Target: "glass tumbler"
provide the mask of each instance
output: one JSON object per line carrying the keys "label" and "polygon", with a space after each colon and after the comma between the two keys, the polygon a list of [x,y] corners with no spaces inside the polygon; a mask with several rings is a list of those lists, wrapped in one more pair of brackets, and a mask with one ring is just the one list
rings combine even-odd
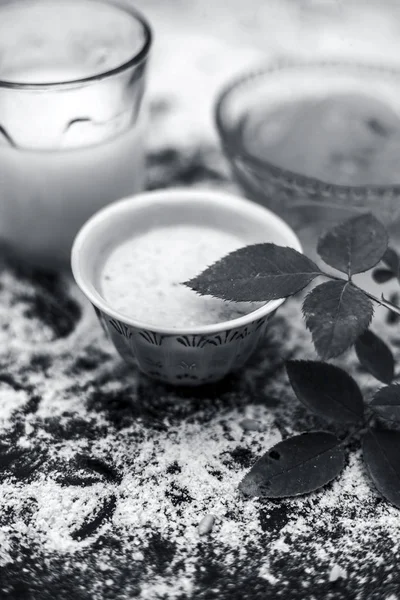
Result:
{"label": "glass tumbler", "polygon": [[69,255],[74,237],[83,222],[101,207],[122,197],[141,191],[145,185],[144,166],[144,116],[142,102],[145,86],[145,73],[151,42],[151,31],[145,19],[134,10],[128,0],[12,0],[0,3],[0,239],[22,258],[41,266],[58,268],[69,263]]}

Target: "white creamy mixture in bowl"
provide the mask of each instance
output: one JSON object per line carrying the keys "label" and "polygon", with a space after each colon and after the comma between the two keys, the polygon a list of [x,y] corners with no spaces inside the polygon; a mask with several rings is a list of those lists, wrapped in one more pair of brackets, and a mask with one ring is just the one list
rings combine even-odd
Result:
{"label": "white creamy mixture in bowl", "polygon": [[208,226],[189,224],[182,224],[154,228],[140,235],[127,239],[115,248],[107,258],[100,276],[100,290],[105,300],[119,312],[127,317],[133,316],[140,321],[145,321],[157,327],[189,328],[232,320],[261,307],[262,303],[238,303],[228,302],[208,296],[201,296],[182,284],[195,276],[228,253],[244,245],[239,236]]}
{"label": "white creamy mixture in bowl", "polygon": [[250,201],[225,193],[179,189],[144,193],[117,202],[100,211],[84,225],[75,240],[72,252],[72,270],[78,285],[92,303],[101,323],[121,355],[127,362],[136,364],[147,375],[173,384],[196,385],[220,379],[229,372],[242,366],[261,341],[267,322],[284,300],[277,300],[267,303],[235,303],[197,294],[182,284],[232,251],[249,244],[271,242],[301,250],[300,242],[288,225],[269,211]]}

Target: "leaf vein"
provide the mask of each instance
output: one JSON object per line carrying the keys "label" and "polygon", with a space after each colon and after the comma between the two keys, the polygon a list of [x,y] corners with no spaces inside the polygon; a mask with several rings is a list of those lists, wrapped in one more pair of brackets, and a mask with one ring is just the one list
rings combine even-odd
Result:
{"label": "leaf vein", "polygon": [[[289,473],[300,466],[306,465],[307,464],[313,460],[321,456],[338,447],[339,443],[338,443],[333,446],[318,453],[303,461],[301,461],[295,464],[288,468],[281,471],[280,472],[270,476],[269,479],[270,480],[274,479],[287,473]],[[271,448],[270,452],[273,449]]]}
{"label": "leaf vein", "polygon": [[339,316],[343,297],[344,293],[346,289],[349,284],[346,282],[343,287],[339,300],[334,319],[333,328],[332,326],[329,338],[329,348],[331,345],[333,340],[336,336],[336,329]]}

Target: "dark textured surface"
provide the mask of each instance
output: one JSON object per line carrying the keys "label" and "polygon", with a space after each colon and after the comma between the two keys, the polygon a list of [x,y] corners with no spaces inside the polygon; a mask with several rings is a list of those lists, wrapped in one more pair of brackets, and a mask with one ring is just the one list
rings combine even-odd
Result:
{"label": "dark textured surface", "polygon": [[[1,277],[3,306],[0,316],[2,338],[0,388],[5,417],[1,431],[0,460],[3,506],[0,520],[3,533],[0,555],[4,560],[0,578],[1,598],[35,600],[74,598],[85,600],[127,600],[133,598],[260,599],[265,598],[394,599],[400,590],[396,556],[400,522],[396,510],[380,499],[368,482],[358,454],[358,441],[351,443],[344,475],[311,496],[292,500],[246,501],[236,491],[238,481],[264,450],[289,434],[313,427],[330,429],[307,414],[290,392],[283,366],[284,358],[315,358],[309,337],[300,318],[300,302],[289,301],[273,321],[264,344],[243,371],[218,384],[193,390],[166,388],[141,377],[117,359],[95,319],[68,279],[26,272],[6,260]],[[176,154],[166,162],[165,182],[181,183],[181,171],[186,179],[193,157]],[[359,368],[352,352],[343,361],[366,391],[377,384]],[[206,512],[217,512],[216,525],[208,538],[199,537],[196,526]],[[381,313],[375,326],[382,336],[398,343],[398,331]],[[201,184],[213,182],[205,165],[210,150],[196,151],[196,171],[202,173]],[[238,425],[244,416],[259,419],[265,431],[243,432]],[[128,515],[147,514],[140,525],[120,517],[125,505]],[[335,564],[346,570],[346,576],[329,581]],[[197,436],[200,441],[198,454],[190,452]],[[150,510],[145,496],[151,489],[153,496]],[[63,313],[62,326],[58,321],[55,307]],[[46,501],[52,505],[55,515],[46,512]],[[128,486],[133,472],[135,489]],[[210,496],[204,496],[202,488],[208,488]]]}

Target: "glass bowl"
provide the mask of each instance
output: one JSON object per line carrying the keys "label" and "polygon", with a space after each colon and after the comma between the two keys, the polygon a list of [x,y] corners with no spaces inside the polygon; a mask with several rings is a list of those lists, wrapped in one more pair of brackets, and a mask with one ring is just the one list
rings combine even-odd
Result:
{"label": "glass bowl", "polygon": [[286,102],[298,99],[323,99],[338,93],[366,95],[385,103],[391,110],[400,115],[400,69],[375,65],[333,61],[325,62],[283,62],[243,74],[230,83],[220,94],[217,100],[215,112],[216,125],[225,154],[231,165],[236,179],[249,198],[267,207],[285,219],[295,230],[306,248],[311,246],[322,229],[360,212],[372,212],[387,225],[393,234],[399,231],[398,222],[400,218],[400,146],[398,177],[399,184],[377,185],[345,185],[319,179],[300,172],[291,171],[257,156],[243,141],[244,120],[264,106],[272,110]]}

